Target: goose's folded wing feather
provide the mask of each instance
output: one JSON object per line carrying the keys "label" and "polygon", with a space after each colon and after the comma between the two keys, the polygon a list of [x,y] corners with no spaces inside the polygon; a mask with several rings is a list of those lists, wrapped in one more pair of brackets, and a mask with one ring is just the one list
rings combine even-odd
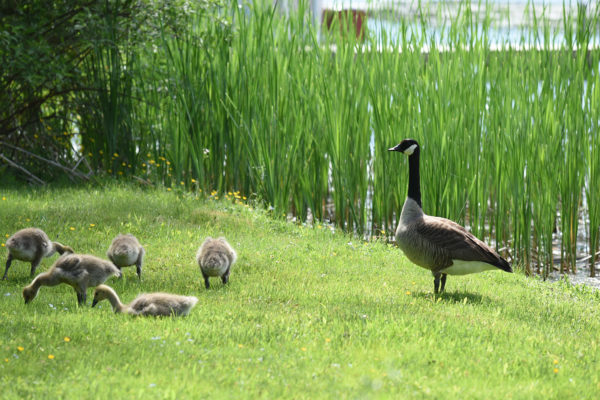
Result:
{"label": "goose's folded wing feather", "polygon": [[416,231],[422,238],[426,240],[441,253],[453,260],[478,261],[488,263],[504,270],[510,270],[509,264],[496,253],[493,249],[470,233],[465,228],[450,220],[442,218],[428,216],[423,222],[415,226]]}

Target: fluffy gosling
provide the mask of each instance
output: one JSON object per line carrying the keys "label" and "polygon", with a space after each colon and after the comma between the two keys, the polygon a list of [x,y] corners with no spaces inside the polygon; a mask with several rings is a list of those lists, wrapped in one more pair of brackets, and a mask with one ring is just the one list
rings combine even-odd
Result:
{"label": "fluffy gosling", "polygon": [[65,246],[57,242],[52,242],[43,230],[36,228],[25,228],[12,235],[6,242],[6,246],[8,250],[8,256],[4,274],[2,280],[6,279],[8,271],[11,265],[13,259],[22,261],[31,262],[31,269],[30,276],[34,276],[35,272],[43,257],[49,257],[56,252],[62,255],[66,252],[73,253],[73,249],[69,246]]}
{"label": "fluffy gosling", "polygon": [[144,248],[141,245],[136,237],[130,234],[124,235],[120,234],[114,238],[106,254],[109,259],[121,270],[122,267],[130,266],[135,264],[138,277],[141,281],[142,263],[145,252]]}
{"label": "fluffy gosling", "polygon": [[129,304],[122,304],[116,292],[110,287],[106,285],[100,285],[95,289],[92,307],[102,300],[108,299],[112,306],[115,313],[124,313],[136,316],[174,316],[187,315],[191,309],[197,304],[198,298],[191,296],[184,296],[166,293],[156,293],[142,294],[137,297]]}
{"label": "fluffy gosling", "polygon": [[235,251],[223,237],[216,239],[208,236],[197,252],[196,259],[202,273],[204,280],[206,289],[210,288],[209,281],[209,277],[220,276],[222,280],[223,284],[227,284],[229,280],[230,271],[232,264],[237,260],[237,255]]}
{"label": "fluffy gosling", "polygon": [[23,290],[23,296],[26,304],[33,300],[36,296],[41,286],[55,286],[62,283],[72,286],[76,292],[78,304],[85,304],[87,297],[87,288],[100,285],[106,281],[110,276],[121,276],[121,271],[111,262],[91,255],[73,254],[65,254],[58,259],[48,271],[40,274],[27,286]]}

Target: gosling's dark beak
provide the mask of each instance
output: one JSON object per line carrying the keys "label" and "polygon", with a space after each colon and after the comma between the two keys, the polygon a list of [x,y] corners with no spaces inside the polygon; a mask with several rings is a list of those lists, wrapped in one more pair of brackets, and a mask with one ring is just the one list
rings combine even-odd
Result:
{"label": "gosling's dark beak", "polygon": [[397,145],[388,149],[388,151],[401,151],[399,150],[400,144]]}
{"label": "gosling's dark beak", "polygon": [[93,302],[92,303],[92,307],[94,307],[98,302],[98,300],[94,298]]}

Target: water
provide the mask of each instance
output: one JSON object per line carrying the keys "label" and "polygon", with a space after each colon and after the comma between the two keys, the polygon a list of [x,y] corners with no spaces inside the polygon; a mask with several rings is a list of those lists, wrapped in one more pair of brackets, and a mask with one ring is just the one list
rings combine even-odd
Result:
{"label": "water", "polygon": [[[434,42],[438,45],[443,45],[448,33],[450,22],[456,19],[460,12],[464,12],[464,2],[456,1],[419,1],[335,0],[312,0],[312,6],[316,21],[321,21],[322,10],[327,9],[333,10],[352,9],[367,11],[367,31],[381,44],[398,45],[402,36],[400,20],[409,21],[408,40],[421,40],[424,32],[426,43]],[[538,18],[539,38],[537,46],[556,48],[566,44],[562,23],[564,12],[576,16],[579,4],[585,4],[589,15],[599,6],[592,1],[556,0],[488,0],[480,4],[476,1],[471,1],[471,10],[476,21],[483,21],[488,14],[490,21],[487,39],[491,48],[502,48],[509,45],[514,48],[530,42],[527,38],[535,33],[532,29],[532,14]],[[549,43],[545,43],[542,29],[544,25],[545,20],[555,34],[549,38]],[[383,34],[389,38],[386,43],[382,43]],[[595,44],[600,43],[600,36],[596,35]],[[418,19],[423,21],[426,29],[421,30],[422,26]]]}

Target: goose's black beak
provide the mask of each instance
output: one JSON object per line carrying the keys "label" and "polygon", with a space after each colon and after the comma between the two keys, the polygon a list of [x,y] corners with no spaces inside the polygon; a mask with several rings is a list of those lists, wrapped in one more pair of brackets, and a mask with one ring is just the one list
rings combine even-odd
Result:
{"label": "goose's black beak", "polygon": [[400,148],[400,144],[397,145],[388,149],[388,151],[400,151],[399,146]]}
{"label": "goose's black beak", "polygon": [[94,307],[98,302],[95,298],[92,303],[92,307]]}

